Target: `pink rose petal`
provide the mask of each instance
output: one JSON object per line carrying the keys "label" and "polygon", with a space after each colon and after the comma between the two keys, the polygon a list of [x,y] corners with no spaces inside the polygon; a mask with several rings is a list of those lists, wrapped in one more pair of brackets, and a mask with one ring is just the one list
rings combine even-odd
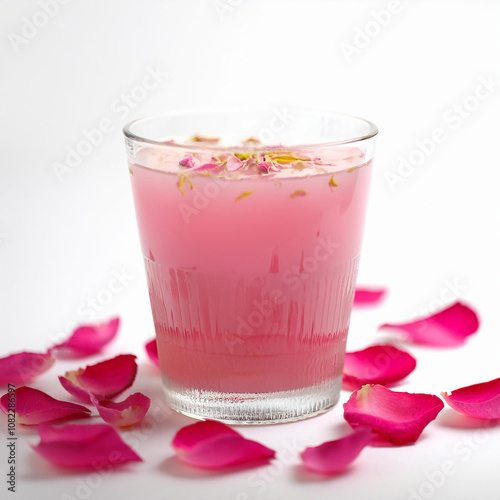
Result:
{"label": "pink rose petal", "polygon": [[397,324],[384,324],[378,328],[391,328],[404,331],[411,341],[422,344],[443,347],[447,347],[458,346],[464,344],[466,337],[475,333],[479,327],[479,321],[476,313],[469,307],[457,301],[455,304],[431,316],[413,322]]}
{"label": "pink rose petal", "polygon": [[440,394],[452,408],[458,412],[471,417],[486,419],[500,419],[500,378],[485,382],[461,388],[453,391],[449,394],[444,392]]}
{"label": "pink rose petal", "polygon": [[62,427],[58,427],[47,424],[42,424],[36,428],[41,439],[38,445],[32,447],[36,452],[55,465],[68,468],[94,468],[104,465],[118,465],[130,462],[142,460],[121,438],[114,428],[106,424],[88,425],[73,425],[69,424]]}
{"label": "pink rose petal", "polygon": [[272,170],[277,172],[279,168],[272,162],[270,161],[263,161],[257,165],[257,169],[261,172],[265,173],[269,173]]}
{"label": "pink rose petal", "polygon": [[106,400],[99,400],[93,395],[91,395],[91,401],[95,406],[101,417],[104,421],[114,426],[121,427],[131,426],[141,421],[148,411],[151,403],[151,399],[140,393],[135,393],[121,402],[114,402]]}
{"label": "pink rose petal", "polygon": [[228,171],[235,171],[239,169],[243,166],[243,162],[238,158],[234,155],[229,155],[228,157],[226,166]]}
{"label": "pink rose petal", "polygon": [[365,385],[359,390],[353,393],[347,403],[344,404],[344,417],[351,427],[366,427],[371,429],[383,439],[397,445],[401,445],[416,441],[424,429],[437,415],[443,409],[444,404],[437,396],[426,394],[416,394],[392,391],[381,385]]}
{"label": "pink rose petal", "polygon": [[69,417],[80,418],[89,416],[91,412],[88,408],[78,404],[58,400],[39,390],[24,386],[6,394],[0,398],[0,407],[5,414],[10,410],[15,412],[16,417],[16,422],[25,425],[35,425],[60,419]]}
{"label": "pink rose petal", "polygon": [[70,337],[64,342],[54,347],[57,356],[64,359],[69,359],[89,356],[99,352],[116,336],[120,323],[120,319],[116,317],[105,323],[94,325],[85,325],[76,329]]}
{"label": "pink rose petal", "polygon": [[157,344],[156,339],[154,339],[146,343],[145,347],[147,354],[150,359],[155,365],[159,367],[160,366],[158,352]]}
{"label": "pink rose petal", "polygon": [[120,355],[111,359],[73,371],[66,372],[64,376],[59,377],[62,386],[71,394],[81,400],[86,402],[90,402],[90,393],[95,395],[100,400],[111,399],[119,394],[132,385],[137,372],[136,356],[130,355]]}
{"label": "pink rose petal", "polygon": [[183,166],[187,168],[193,168],[195,165],[195,161],[192,154],[188,153],[179,161],[179,165]]}
{"label": "pink rose petal", "polygon": [[300,456],[307,469],[325,474],[333,474],[341,471],[356,459],[364,447],[368,445],[372,438],[372,433],[370,429],[364,428],[359,428],[352,433],[342,438],[324,443],[316,447],[307,448]]}
{"label": "pink rose petal", "polygon": [[247,439],[223,423],[210,420],[206,420],[189,425],[179,430],[173,440],[172,444],[179,459],[192,466],[209,469],[216,469],[251,461],[268,460],[275,457],[275,452],[259,443]]}
{"label": "pink rose petal", "polygon": [[54,364],[55,359],[50,352],[45,353],[21,352],[0,359],[0,384],[5,385],[9,383],[16,384],[28,383],[49,369]]}
{"label": "pink rose petal", "polygon": [[351,390],[359,389],[366,384],[372,384],[389,385],[401,380],[414,370],[416,366],[416,359],[408,353],[397,348],[391,345],[375,345],[360,351],[346,353],[344,365],[343,386]]}
{"label": "pink rose petal", "polygon": [[376,305],[380,303],[384,298],[386,296],[387,290],[386,288],[369,288],[357,287],[355,290],[354,302],[354,306],[359,306]]}

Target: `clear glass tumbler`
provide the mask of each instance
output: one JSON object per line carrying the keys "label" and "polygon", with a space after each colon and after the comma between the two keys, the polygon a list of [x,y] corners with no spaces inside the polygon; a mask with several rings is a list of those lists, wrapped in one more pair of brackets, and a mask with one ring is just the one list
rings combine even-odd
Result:
{"label": "clear glass tumbler", "polygon": [[156,333],[163,382],[168,403],[177,411],[196,418],[209,418],[231,423],[275,423],[305,418],[325,411],[339,400],[343,363],[359,260],[377,128],[370,122],[356,117],[291,108],[238,109],[180,112],[137,119],[124,128],[130,175]]}

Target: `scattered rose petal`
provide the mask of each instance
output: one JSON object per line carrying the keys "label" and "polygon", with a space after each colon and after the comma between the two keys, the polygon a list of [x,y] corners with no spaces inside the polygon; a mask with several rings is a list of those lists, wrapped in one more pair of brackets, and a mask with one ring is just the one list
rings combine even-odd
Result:
{"label": "scattered rose petal", "polygon": [[449,395],[445,392],[441,393],[442,396],[451,407],[458,412],[471,417],[486,419],[500,419],[500,378],[494,380],[465,387],[452,391]]}
{"label": "scattered rose petal", "polygon": [[100,400],[111,399],[119,394],[132,385],[137,372],[136,356],[132,355],[120,355],[114,358],[76,370],[66,372],[64,376],[59,377],[62,386],[72,395],[85,402],[90,402],[90,393],[95,395]]}
{"label": "scattered rose petal", "polygon": [[234,155],[229,155],[228,157],[226,166],[228,171],[235,171],[239,169],[243,166],[243,162]]}
{"label": "scattered rose petal", "polygon": [[375,345],[360,351],[346,353],[344,365],[343,382],[344,387],[353,390],[359,389],[366,384],[372,384],[389,385],[403,379],[416,368],[416,359],[408,353],[397,348],[391,345]]}
{"label": "scattered rose petal", "polygon": [[193,168],[195,165],[195,161],[192,154],[188,153],[179,161],[179,165],[183,166],[187,168]]}
{"label": "scattered rose petal", "polygon": [[28,383],[49,369],[54,364],[55,359],[50,352],[45,353],[21,352],[0,359],[0,384],[5,385],[9,383],[16,384]]}
{"label": "scattered rose petal", "polygon": [[443,409],[444,404],[437,396],[426,394],[416,394],[392,391],[381,385],[365,385],[359,390],[353,393],[347,403],[344,404],[344,417],[351,427],[368,427],[378,434],[382,439],[397,445],[401,445],[416,441],[424,429],[437,415]]}
{"label": "scattered rose petal", "polygon": [[39,390],[24,386],[18,388],[13,391],[6,394],[0,398],[0,408],[6,415],[9,410],[15,412],[16,422],[25,425],[35,425],[68,417],[80,418],[89,416],[91,412],[88,408],[78,404],[58,400]]}
{"label": "scattered rose petal", "polygon": [[260,460],[268,460],[275,457],[275,452],[259,443],[247,439],[223,423],[210,420],[206,420],[189,425],[179,430],[173,439],[172,444],[179,459],[190,465],[202,468],[211,469],[221,468],[245,462]]}
{"label": "scattered rose petal", "polygon": [[36,428],[41,439],[38,445],[32,447],[36,452],[55,465],[68,468],[90,468],[94,470],[96,466],[109,465],[118,465],[135,461],[143,462],[141,458],[124,442],[114,428],[106,424],[74,425],[69,424],[62,427],[58,427],[47,424],[42,424]]}
{"label": "scattered rose petal", "polygon": [[290,198],[294,199],[295,198],[302,197],[307,195],[307,192],[303,190],[299,189],[300,190],[297,190],[290,195]]}
{"label": "scattered rose petal", "polygon": [[385,296],[387,292],[387,288],[365,288],[357,287],[355,291],[354,302],[354,306],[377,305],[382,301]]}
{"label": "scattered rose petal", "polygon": [[99,400],[93,395],[91,395],[91,401],[95,406],[101,417],[104,421],[114,426],[121,427],[131,426],[141,421],[148,411],[151,403],[151,399],[140,393],[135,393],[121,402],[114,402],[106,400]]}
{"label": "scattered rose petal", "polygon": [[457,301],[451,306],[431,316],[413,322],[397,324],[384,324],[378,328],[391,328],[404,331],[412,342],[422,344],[443,347],[447,347],[458,346],[464,344],[466,337],[475,333],[479,327],[479,321],[476,313],[468,306]]}
{"label": "scattered rose petal", "polygon": [[301,458],[307,469],[325,474],[330,474],[340,472],[356,459],[362,450],[372,440],[372,433],[370,429],[364,428],[359,428],[352,433],[346,436],[336,440],[326,442],[316,447],[310,447],[301,453]]}
{"label": "scattered rose petal", "polygon": [[160,366],[158,352],[157,344],[156,339],[154,339],[146,343],[145,347],[147,354],[150,359],[155,365],[159,367]]}
{"label": "scattered rose petal", "polygon": [[107,322],[96,325],[85,325],[80,327],[75,330],[69,339],[53,348],[57,356],[64,359],[90,356],[99,352],[116,336],[120,323],[120,319],[116,317]]}

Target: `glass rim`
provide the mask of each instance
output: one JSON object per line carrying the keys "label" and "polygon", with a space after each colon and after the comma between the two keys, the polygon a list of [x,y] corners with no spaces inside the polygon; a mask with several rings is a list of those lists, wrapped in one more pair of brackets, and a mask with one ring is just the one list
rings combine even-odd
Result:
{"label": "glass rim", "polygon": [[[251,143],[247,145],[233,146],[219,146],[213,143],[206,142],[189,144],[172,141],[168,143],[152,139],[136,134],[131,130],[133,126],[152,120],[164,117],[194,116],[198,114],[246,112],[269,111],[278,105],[271,106],[242,106],[203,108],[187,108],[161,113],[146,115],[135,119],[126,123],[122,130],[125,137],[133,141],[163,147],[168,147],[181,149],[230,152],[237,151],[245,152],[268,149],[269,145]],[[287,110],[303,113],[303,115],[336,117],[355,120],[369,127],[369,132],[358,136],[342,140],[295,144],[285,146],[296,149],[311,149],[344,145],[360,142],[375,137],[379,131],[378,127],[372,122],[359,116],[338,112],[322,111],[306,108],[286,106]]]}

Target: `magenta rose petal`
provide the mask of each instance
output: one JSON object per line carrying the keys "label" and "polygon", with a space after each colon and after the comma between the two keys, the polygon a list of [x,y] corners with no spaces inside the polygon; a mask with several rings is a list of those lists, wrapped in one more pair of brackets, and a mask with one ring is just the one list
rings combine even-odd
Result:
{"label": "magenta rose petal", "polygon": [[131,386],[137,373],[136,356],[128,354],[126,355],[120,355],[108,360],[76,370],[66,372],[64,376],[60,376],[59,380],[62,386],[71,394],[77,398],[85,402],[91,403],[90,394],[95,395],[98,400],[104,400],[111,399],[118,395]]}
{"label": "magenta rose petal", "polygon": [[90,416],[91,412],[88,408],[78,404],[58,400],[39,390],[24,386],[18,388],[14,391],[8,393],[0,398],[0,408],[7,415],[9,409],[15,412],[16,422],[25,425],[35,425],[60,419],[69,417],[80,418]]}
{"label": "magenta rose petal", "polygon": [[381,385],[365,385],[359,390],[353,393],[348,401],[344,405],[344,418],[353,428],[362,427],[370,428],[379,435],[381,439],[397,445],[402,445],[416,441],[426,426],[433,420],[443,408],[444,404],[437,396],[426,394],[416,394],[401,392],[395,392]]}
{"label": "magenta rose petal", "polygon": [[484,419],[500,419],[500,378],[486,382],[464,387],[453,391],[449,394],[442,392],[442,396],[452,409],[467,416]]}
{"label": "magenta rose petal", "polygon": [[427,345],[441,347],[450,347],[463,345],[467,337],[475,333],[479,327],[479,322],[477,314],[468,306],[460,302],[457,302],[449,307],[437,313],[426,318],[407,323],[393,324],[383,324],[378,328],[390,328],[403,331],[412,342]]}
{"label": "magenta rose petal", "polygon": [[158,352],[157,344],[156,339],[154,339],[146,343],[145,348],[147,354],[150,359],[155,365],[159,367],[160,366]]}
{"label": "magenta rose petal", "polygon": [[55,465],[67,468],[89,468],[94,470],[96,466],[109,465],[119,465],[129,462],[143,461],[121,438],[114,428],[106,424],[88,425],[73,425],[69,424],[62,427],[58,427],[47,424],[42,424],[36,428],[41,439],[38,445],[32,447],[36,452]]}
{"label": "magenta rose petal", "polygon": [[55,362],[55,359],[50,352],[45,353],[23,352],[14,354],[0,359],[0,384],[5,385],[9,383],[16,384],[28,383],[34,380],[38,376],[50,369]]}
{"label": "magenta rose petal", "polygon": [[362,306],[377,305],[382,302],[385,297],[387,293],[387,288],[372,288],[358,287],[355,289],[354,302],[354,306]]}
{"label": "magenta rose petal", "polygon": [[261,460],[268,460],[275,457],[275,452],[259,443],[245,438],[225,424],[210,420],[206,420],[189,425],[179,430],[172,441],[172,445],[179,459],[188,464],[196,467],[208,469],[218,469],[242,463],[255,461],[257,465]]}
{"label": "magenta rose petal", "polygon": [[104,421],[116,427],[125,427],[133,425],[141,421],[148,411],[151,403],[151,399],[140,393],[136,393],[131,395],[121,402],[114,402],[106,400],[99,400],[93,395],[91,395],[91,401],[95,406],[99,414]]}
{"label": "magenta rose petal", "polygon": [[306,468],[315,472],[326,474],[332,474],[340,472],[356,459],[364,447],[368,445],[372,438],[372,430],[365,428],[359,428],[352,433],[339,439],[326,442],[316,447],[308,447],[300,456]]}
{"label": "magenta rose petal", "polygon": [[96,325],[85,325],[77,328],[70,337],[64,342],[55,346],[53,349],[59,358],[68,359],[86,357],[100,352],[117,334],[120,323],[120,318],[116,317],[107,322]]}
{"label": "magenta rose petal", "polygon": [[403,379],[416,368],[416,359],[408,353],[397,348],[391,345],[375,345],[360,351],[346,353],[344,366],[343,379],[343,388],[351,390],[359,389],[366,384],[371,384],[390,385]]}

